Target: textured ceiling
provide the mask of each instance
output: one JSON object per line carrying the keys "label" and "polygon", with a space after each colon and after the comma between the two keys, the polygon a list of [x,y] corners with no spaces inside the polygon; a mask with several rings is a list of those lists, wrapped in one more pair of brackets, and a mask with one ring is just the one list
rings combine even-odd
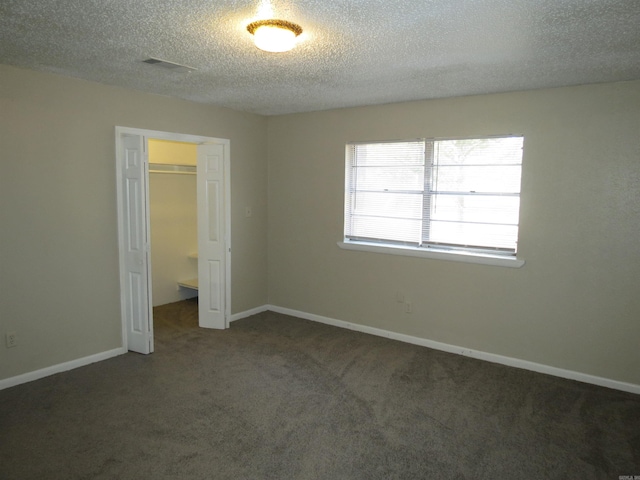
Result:
{"label": "textured ceiling", "polygon": [[[640,79],[640,0],[271,0],[275,17],[299,23],[305,31],[297,48],[284,54],[269,54],[256,49],[244,27],[258,15],[259,0],[0,0],[0,63],[47,71],[69,76],[263,114],[280,114],[351,106],[623,80]],[[180,73],[141,63],[150,56],[197,68],[191,73]]]}

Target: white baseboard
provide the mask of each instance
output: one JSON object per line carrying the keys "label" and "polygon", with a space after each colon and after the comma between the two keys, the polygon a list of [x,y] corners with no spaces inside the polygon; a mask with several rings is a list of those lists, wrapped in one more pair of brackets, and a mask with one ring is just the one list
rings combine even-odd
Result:
{"label": "white baseboard", "polygon": [[515,358],[479,351],[426,339],[353,323],[273,305],[269,305],[264,309],[272,311],[330,325],[370,334],[451,353],[457,354],[490,362],[550,375],[636,394],[640,394],[640,385],[628,383],[546,365]]}
{"label": "white baseboard", "polygon": [[[230,319],[231,322],[267,311],[271,311],[338,327],[361,332],[434,349],[513,367],[619,390],[640,395],[640,385],[633,384],[591,375],[510,357],[475,350],[399,333],[344,321],[273,305],[264,305],[246,311],[233,314]],[[59,373],[117,356],[128,352],[125,347],[115,349],[9,378],[0,380],[0,390],[8,388]]]}
{"label": "white baseboard", "polygon": [[127,353],[127,349],[123,347],[66,362],[41,369],[16,376],[0,380],[0,390],[8,388],[43,378],[52,375],[70,370],[104,360]]}
{"label": "white baseboard", "polygon": [[245,318],[254,315],[264,312],[268,310],[267,304],[262,306],[258,307],[252,309],[237,313],[231,315],[230,322],[231,322]]}
{"label": "white baseboard", "polygon": [[[85,357],[67,362],[55,365],[9,378],[0,380],[0,390],[8,388],[46,377],[52,375],[108,359],[128,352],[125,347],[119,348]],[[265,305],[249,310],[233,314],[230,318],[230,322],[251,316],[263,312],[267,310],[267,306]]]}

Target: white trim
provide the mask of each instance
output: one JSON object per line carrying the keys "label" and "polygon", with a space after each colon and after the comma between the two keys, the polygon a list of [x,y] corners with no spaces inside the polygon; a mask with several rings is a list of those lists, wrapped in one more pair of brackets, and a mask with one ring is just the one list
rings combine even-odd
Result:
{"label": "white trim", "polygon": [[230,162],[231,152],[231,143],[230,139],[219,139],[225,146],[223,154],[225,191],[225,209],[224,213],[225,219],[225,269],[226,267],[225,276],[225,328],[228,328],[231,320],[231,281],[232,277],[231,264],[232,259],[231,250],[232,246],[231,229],[231,166]]}
{"label": "white trim", "polygon": [[258,307],[241,312],[236,313],[230,316],[230,322],[242,319],[247,317],[265,312],[269,309],[267,305],[262,306]]}
{"label": "white trim", "polygon": [[347,250],[361,251],[406,256],[417,257],[450,261],[514,268],[520,268],[525,264],[525,260],[509,257],[503,257],[496,255],[484,254],[456,251],[437,251],[421,248],[406,246],[386,245],[357,241],[340,241],[336,244],[341,248]]}
{"label": "white trim", "polygon": [[[515,358],[484,352],[390,331],[353,323],[273,305],[265,305],[234,314],[230,318],[231,322],[267,311],[271,311],[337,327],[374,335],[412,344],[469,357],[490,362],[550,375],[636,394],[640,394],[640,385],[628,383],[550,366]],[[9,378],[0,381],[1,390],[104,360],[127,353],[126,347],[116,349],[89,356]]]}
{"label": "white trim", "polygon": [[81,367],[127,353],[126,347],[121,347],[115,349],[88,356],[48,367],[23,374],[5,379],[0,380],[0,390],[8,388],[36,380],[59,373]]}
{"label": "white trim", "polygon": [[461,347],[413,336],[344,321],[291,309],[268,304],[267,309],[275,312],[347,329],[361,332],[447,352],[513,367],[550,375],[636,394],[640,394],[640,385],[624,382],[559,368],[524,360]]}
{"label": "white trim", "polygon": [[[127,329],[125,311],[125,298],[123,288],[123,254],[125,241],[121,226],[123,207],[122,199],[123,193],[120,179],[122,175],[120,164],[121,146],[121,138],[123,134],[137,135],[150,139],[168,140],[198,144],[214,143],[224,145],[224,154],[223,158],[224,166],[225,198],[225,247],[226,251],[225,292],[225,327],[228,327],[231,319],[231,210],[230,143],[230,139],[143,129],[120,126],[115,126],[116,146],[116,173],[117,193],[118,239],[120,273],[120,292],[122,335],[122,346],[127,349]],[[148,251],[149,259],[147,263],[149,285],[151,285],[151,270],[150,253]],[[151,292],[149,292],[150,316],[152,311],[151,300]],[[148,184],[148,167],[146,167],[146,181]],[[147,184],[146,188],[147,200],[147,206],[149,205]],[[147,223],[149,220],[149,216],[147,211]]]}
{"label": "white trim", "polygon": [[116,135],[127,134],[143,136],[153,139],[192,143],[217,143],[229,145],[230,141],[229,140],[215,137],[168,132],[143,129],[120,126],[115,126]]}
{"label": "white trim", "polygon": [[125,266],[122,252],[125,252],[125,233],[123,228],[124,208],[123,197],[124,199],[123,185],[121,180],[122,176],[121,156],[123,148],[122,141],[122,137],[126,129],[116,126],[115,130],[116,152],[115,150],[116,160],[116,192],[117,214],[118,244],[119,285],[120,308],[121,322],[121,347],[127,352],[128,345],[127,341],[128,337],[128,331],[126,319],[126,315],[125,278]]}

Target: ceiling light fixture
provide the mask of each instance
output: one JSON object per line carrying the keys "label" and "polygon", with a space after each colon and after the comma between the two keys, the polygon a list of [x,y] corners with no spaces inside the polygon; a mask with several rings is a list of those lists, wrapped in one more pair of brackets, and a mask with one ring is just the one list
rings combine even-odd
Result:
{"label": "ceiling light fixture", "polygon": [[254,42],[257,47],[264,51],[276,53],[285,52],[294,48],[296,43],[296,39],[303,31],[299,25],[288,21],[276,19],[265,19],[252,22],[246,28],[254,37]]}

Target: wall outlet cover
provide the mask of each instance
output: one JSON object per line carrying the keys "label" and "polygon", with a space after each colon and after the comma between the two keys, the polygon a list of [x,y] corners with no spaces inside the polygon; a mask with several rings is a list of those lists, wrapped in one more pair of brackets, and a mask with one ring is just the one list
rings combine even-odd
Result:
{"label": "wall outlet cover", "polygon": [[11,348],[17,346],[17,334],[14,332],[7,332],[6,335],[6,344],[7,348]]}

